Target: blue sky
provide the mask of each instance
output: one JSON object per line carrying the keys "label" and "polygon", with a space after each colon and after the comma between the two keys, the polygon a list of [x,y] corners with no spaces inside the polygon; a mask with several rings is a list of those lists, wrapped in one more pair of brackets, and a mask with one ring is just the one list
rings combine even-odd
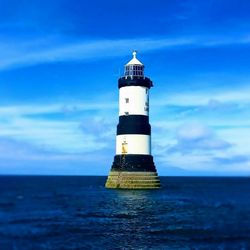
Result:
{"label": "blue sky", "polygon": [[159,175],[250,175],[250,169],[250,31],[250,2],[242,0],[213,0],[203,1],[193,0],[159,1],[145,0],[131,1],[97,0],[87,1],[65,0],[44,1],[32,0],[2,0],[0,4],[0,174],[67,174],[106,175],[110,169],[115,151],[115,136],[118,119],[118,95],[117,80],[122,73],[124,64],[131,59],[131,53],[135,48],[138,52],[138,58],[146,65],[146,74],[155,82],[150,94],[150,120],[152,127],[152,150]]}

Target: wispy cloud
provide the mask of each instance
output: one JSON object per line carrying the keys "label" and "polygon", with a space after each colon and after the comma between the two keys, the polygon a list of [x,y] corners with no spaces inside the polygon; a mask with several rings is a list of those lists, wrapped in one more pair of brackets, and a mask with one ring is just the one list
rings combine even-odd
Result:
{"label": "wispy cloud", "polygon": [[135,39],[113,40],[94,40],[71,43],[62,43],[55,41],[53,42],[49,39],[47,44],[43,44],[43,46],[37,46],[37,42],[35,46],[29,42],[28,43],[24,42],[17,46],[12,44],[9,45],[4,43],[0,44],[0,47],[4,49],[1,55],[0,69],[6,69],[14,67],[31,65],[43,63],[84,60],[95,59],[125,55],[132,48],[139,48],[146,51],[148,50],[164,48],[164,47],[181,46],[193,43],[190,39],[175,39],[177,40],[163,39],[155,40],[144,38],[146,39]]}
{"label": "wispy cloud", "polygon": [[250,35],[246,35],[237,38],[233,37],[200,37],[196,36],[173,38],[147,38],[119,39],[114,40],[110,39],[101,40],[93,40],[72,42],[64,43],[48,38],[47,43],[45,39],[30,41],[19,41],[15,43],[11,43],[8,41],[0,43],[0,68],[1,70],[44,63],[85,60],[96,59],[126,55],[131,48],[137,48],[142,51],[150,51],[154,50],[172,48],[205,47],[209,47],[246,44],[250,43]]}
{"label": "wispy cloud", "polygon": [[93,100],[86,102],[80,102],[76,101],[73,103],[59,103],[43,104],[21,105],[0,106],[0,115],[3,116],[7,115],[8,116],[29,115],[43,115],[57,113],[63,113],[78,112],[82,111],[101,110],[108,110],[117,108],[117,104],[113,101],[112,100],[108,102],[107,101],[103,102]]}
{"label": "wispy cloud", "polygon": [[229,148],[233,145],[221,139],[208,127],[201,124],[195,123],[197,124],[193,123],[191,124],[184,124],[181,126],[177,128],[176,135],[177,142],[174,146],[169,148],[167,152],[174,152],[178,151],[183,154],[187,154],[194,151],[213,151],[224,150]]}
{"label": "wispy cloud", "polygon": [[[45,104],[12,106],[0,107],[0,137],[8,138],[12,140],[16,140],[21,141],[44,148],[49,151],[55,151],[63,153],[84,153],[99,150],[110,147],[110,142],[114,139],[114,135],[109,137],[110,132],[114,134],[115,124],[110,121],[108,113],[105,117],[101,115],[101,111],[114,110],[112,103],[93,102],[89,102],[81,103],[77,103],[73,105],[69,103],[65,104]],[[89,112],[94,110],[98,110],[98,114],[93,114],[89,117]],[[51,116],[51,114],[56,114],[55,116]]]}
{"label": "wispy cloud", "polygon": [[[6,137],[0,136],[0,160],[24,161],[26,160],[30,161],[48,160],[53,161],[74,160],[89,161],[94,162],[95,158],[93,157],[93,152],[83,153],[59,153],[61,152],[46,149],[46,147],[34,145],[33,143],[26,142],[22,140],[13,139]],[[103,151],[97,149],[94,153]]]}
{"label": "wispy cloud", "polygon": [[[248,145],[246,143],[241,141],[241,139],[232,140],[230,136],[227,137],[223,136],[211,127],[201,123],[185,123],[176,127],[175,133],[168,137],[165,130],[165,137],[162,130],[161,137],[155,138],[154,148],[156,157],[158,160],[160,165],[176,167],[189,171],[199,171],[200,174],[209,172],[216,174],[228,174],[233,173],[237,174],[250,172],[250,162],[249,157],[250,153],[249,150],[238,150],[239,145],[237,144]],[[241,137],[241,134],[245,134],[242,130],[238,130],[238,137]]]}
{"label": "wispy cloud", "polygon": [[[216,167],[220,164],[222,172],[243,171],[248,171],[249,165],[248,157],[250,153],[248,145],[249,141],[247,136],[250,132],[249,113],[249,97],[247,89],[239,89],[235,91],[229,90],[218,91],[212,95],[206,92],[194,93],[188,92],[180,94],[172,93],[168,96],[160,96],[155,103],[153,98],[151,107],[159,113],[152,111],[153,153],[162,169],[166,166],[172,166],[182,168],[189,171],[217,171]],[[20,161],[38,161],[57,162],[61,161],[70,162],[87,162],[94,161],[96,152],[100,152],[97,158],[106,157],[107,170],[109,168],[107,154],[110,162],[114,153],[115,141],[115,131],[117,120],[117,103],[113,100],[108,101],[99,98],[88,101],[65,101],[61,103],[44,103],[4,106],[0,107],[0,148],[0,163],[15,160],[15,165]],[[230,112],[229,118],[225,115]],[[186,102],[181,99],[186,97]],[[199,119],[199,123],[193,122]],[[246,159],[244,163],[242,159]]]}
{"label": "wispy cloud", "polygon": [[152,104],[159,106],[165,105],[188,106],[198,106],[217,107],[222,105],[226,103],[245,104],[250,104],[250,87],[241,87],[239,88],[235,89],[229,88],[231,89],[221,89],[217,88],[216,90],[202,91],[197,91],[177,93],[176,92],[172,93],[163,94],[159,94],[157,99],[152,99]]}
{"label": "wispy cloud", "polygon": [[[7,137],[0,137],[0,174],[71,174],[69,175],[76,174],[76,175],[83,174],[97,175],[99,174],[103,175],[104,171],[108,173],[112,156],[111,150],[97,150],[94,152],[68,153],[61,153],[57,151],[51,151],[42,146],[34,145],[34,143],[30,143],[23,140],[12,139]],[[95,160],[98,154],[98,161],[102,163],[97,165]]]}
{"label": "wispy cloud", "polygon": [[[78,174],[102,174],[106,170],[101,167],[106,166],[108,172],[111,163],[115,145],[115,120],[109,119],[115,109],[110,104],[92,100],[88,102],[77,102],[73,103],[69,102],[31,105],[17,105],[1,107],[0,110],[0,173],[20,173],[57,174],[61,173]],[[96,167],[97,155],[99,160],[103,163]],[[109,111],[106,115],[102,115],[102,110],[106,112]],[[89,115],[90,111],[92,115]]]}

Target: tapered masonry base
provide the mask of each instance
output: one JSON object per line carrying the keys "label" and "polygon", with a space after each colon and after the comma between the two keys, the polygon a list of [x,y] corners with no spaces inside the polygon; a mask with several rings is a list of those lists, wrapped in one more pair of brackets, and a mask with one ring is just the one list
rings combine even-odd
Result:
{"label": "tapered masonry base", "polygon": [[111,170],[107,179],[105,187],[107,188],[120,189],[156,189],[160,188],[160,181],[157,172],[149,172],[145,171],[141,172],[118,171],[113,171]]}

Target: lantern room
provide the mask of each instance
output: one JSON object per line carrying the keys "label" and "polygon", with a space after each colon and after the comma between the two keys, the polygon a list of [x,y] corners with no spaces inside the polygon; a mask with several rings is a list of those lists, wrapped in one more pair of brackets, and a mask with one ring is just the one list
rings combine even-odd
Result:
{"label": "lantern room", "polygon": [[132,78],[135,77],[144,77],[144,66],[136,57],[136,51],[134,51],[132,60],[125,65],[125,72],[124,74],[127,79],[128,76]]}

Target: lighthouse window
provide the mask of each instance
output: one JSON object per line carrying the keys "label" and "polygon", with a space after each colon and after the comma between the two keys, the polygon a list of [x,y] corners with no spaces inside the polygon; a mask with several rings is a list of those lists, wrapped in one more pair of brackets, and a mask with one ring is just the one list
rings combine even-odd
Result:
{"label": "lighthouse window", "polygon": [[125,102],[128,103],[129,103],[129,98],[125,98]]}

